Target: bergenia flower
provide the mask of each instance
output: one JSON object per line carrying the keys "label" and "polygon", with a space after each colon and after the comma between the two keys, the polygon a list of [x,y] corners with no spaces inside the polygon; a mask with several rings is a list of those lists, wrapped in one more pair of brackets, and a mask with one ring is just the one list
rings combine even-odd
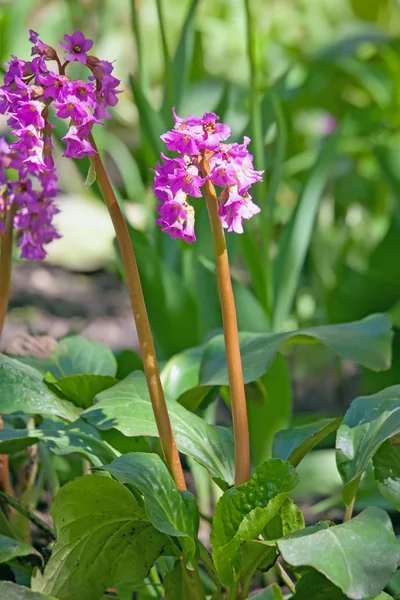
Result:
{"label": "bergenia flower", "polygon": [[[224,143],[232,133],[227,125],[216,122],[220,119],[215,113],[206,113],[200,118],[190,115],[185,119],[179,117],[173,108],[174,128],[161,136],[169,151],[177,152],[180,156],[171,159],[161,154],[162,161],[156,165],[153,190],[159,202],[157,209],[161,216],[155,222],[174,239],[179,237],[189,243],[195,241],[194,222],[194,209],[188,201],[188,197],[202,197],[201,188],[207,179],[222,189],[219,196],[219,214],[223,227],[230,232],[243,233],[243,221],[260,212],[260,208],[252,201],[249,191],[252,184],[261,181],[263,171],[255,171],[253,164],[253,158],[247,149],[250,139],[246,136],[242,144],[234,143],[230,144]],[[206,151],[211,173],[204,179],[200,173],[201,163]]]}
{"label": "bergenia flower", "polygon": [[[55,49],[41,41],[38,33],[30,30],[30,40],[33,46],[30,61],[25,61],[13,56],[7,65],[7,71],[4,77],[4,85],[0,87],[0,113],[8,116],[8,123],[16,139],[9,144],[0,138],[0,235],[4,230],[7,215],[12,205],[15,210],[14,224],[22,258],[42,259],[47,255],[44,246],[59,236],[51,220],[58,211],[53,201],[58,194],[57,179],[53,157],[52,130],[54,126],[49,119],[49,107],[53,103],[56,118],[68,120],[69,129],[63,140],[66,144],[64,156],[78,158],[90,156],[96,153],[89,139],[93,126],[102,123],[102,119],[111,117],[106,108],[117,104],[120,81],[112,75],[113,63],[86,54],[93,46],[93,41],[86,39],[81,31],[65,36],[61,45],[67,53],[65,62],[60,60]],[[90,72],[87,82],[81,79],[73,80],[65,73],[70,61],[77,61],[86,65]],[[49,61],[56,61],[57,72],[50,69],[48,65]],[[16,171],[17,175],[8,176],[10,170]]]}

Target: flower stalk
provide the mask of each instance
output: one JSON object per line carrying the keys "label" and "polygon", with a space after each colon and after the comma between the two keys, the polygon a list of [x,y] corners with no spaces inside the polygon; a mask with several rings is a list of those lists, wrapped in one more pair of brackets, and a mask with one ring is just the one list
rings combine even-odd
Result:
{"label": "flower stalk", "polygon": [[[96,172],[96,178],[113,223],[125,271],[126,280],[137,331],[149,393],[163,451],[167,462],[177,486],[181,491],[186,489],[182,467],[173,434],[159,373],[158,365],[152,337],[135,255],[131,243],[127,227],[99,153],[90,157],[91,163]],[[90,135],[90,141],[93,147],[96,148],[94,140]]]}
{"label": "flower stalk", "polygon": [[12,204],[8,210],[5,222],[4,231],[0,235],[0,338],[3,329],[4,323],[8,308],[10,291],[12,264],[13,227],[13,222],[16,210],[16,206]]}
{"label": "flower stalk", "polygon": [[250,476],[250,452],[247,409],[240,350],[236,311],[230,273],[228,256],[224,231],[218,211],[219,205],[214,185],[208,178],[210,174],[210,167],[207,156],[210,152],[204,151],[201,167],[202,174],[205,179],[204,191],[213,237],[217,277],[221,306],[231,400],[235,448],[235,486],[247,481]]}

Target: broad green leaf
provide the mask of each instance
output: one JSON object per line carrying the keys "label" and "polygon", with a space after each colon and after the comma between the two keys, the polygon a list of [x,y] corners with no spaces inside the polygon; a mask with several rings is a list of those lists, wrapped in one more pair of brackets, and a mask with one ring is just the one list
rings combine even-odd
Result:
{"label": "broad green leaf", "polygon": [[281,590],[277,584],[274,584],[266,589],[256,594],[251,596],[251,600],[284,600]]}
{"label": "broad green leaf", "polygon": [[87,408],[93,404],[94,397],[99,393],[113,386],[118,383],[117,379],[109,375],[87,374],[74,375],[66,376],[52,382],[52,385],[60,391],[64,397],[71,401],[76,406],[83,409]]}
{"label": "broad green leaf", "polygon": [[161,376],[164,391],[172,398],[177,400],[187,391],[197,386],[198,384],[201,358],[203,354],[203,346],[191,348],[181,353],[172,356],[162,369]]}
{"label": "broad green leaf", "polygon": [[102,441],[98,431],[87,423],[79,420],[67,427],[58,429],[38,429],[26,430],[8,429],[0,430],[0,453],[7,454],[12,454],[36,443],[43,442],[54,453],[60,455],[65,455],[75,453],[84,457],[88,460],[95,466],[100,466],[110,462],[117,456],[114,450],[106,443]]}
{"label": "broad green leaf", "polygon": [[132,485],[143,494],[146,509],[149,519],[156,529],[166,534],[183,538],[188,538],[190,549],[194,552],[195,545],[194,541],[197,537],[199,518],[195,499],[189,492],[181,493],[176,486],[166,466],[158,455],[138,452],[124,455],[115,459],[110,465],[104,466],[105,470],[122,483]]}
{"label": "broad green leaf", "polygon": [[[246,386],[246,393],[252,458],[256,465],[271,457],[273,437],[280,430],[289,425],[292,411],[292,396],[290,376],[288,366],[283,356],[278,353],[268,371],[256,383]],[[250,385],[253,392],[250,394]],[[285,461],[285,457],[280,457]]]}
{"label": "broad green leaf", "polygon": [[326,139],[320,152],[316,163],[309,173],[292,216],[287,226],[280,242],[278,255],[274,267],[274,300],[273,325],[275,330],[281,329],[291,310],[305,258],[307,253],[320,203],[336,151],[337,134]]}
{"label": "broad green leaf", "polygon": [[[115,386],[103,392],[96,397],[96,404],[82,413],[83,418],[99,429],[104,430],[115,428],[126,436],[158,436],[150,399],[144,374],[140,372],[134,372]],[[231,432],[225,428],[209,425],[204,420],[188,411],[175,401],[167,398],[168,408],[177,446],[180,452],[188,455],[205,467],[213,478],[226,485],[232,485],[234,477],[233,454],[233,441]]]}
{"label": "broad green leaf", "polygon": [[172,570],[167,573],[164,579],[164,586],[165,600],[206,600],[206,597],[202,589],[202,585],[199,586],[196,580],[196,575],[195,571],[187,569],[181,560],[178,560],[175,564]]}
{"label": "broad green leaf", "polygon": [[128,349],[124,349],[116,355],[117,365],[117,372],[116,376],[118,380],[124,379],[126,377],[132,372],[138,370],[144,370],[143,366],[143,362],[141,358],[138,353]]}
{"label": "broad green leaf", "polygon": [[4,355],[0,355],[0,384],[1,412],[3,415],[21,412],[34,415],[36,414],[57,416],[67,421],[74,421],[79,415],[80,410],[67,400],[60,399],[48,389],[43,380],[43,376],[40,372],[33,368],[16,360]]}
{"label": "broad green leaf", "polygon": [[334,419],[322,419],[316,422],[305,424],[278,432],[275,437],[273,444],[273,456],[283,460],[287,460],[295,467],[299,464],[306,454],[328,435],[339,427],[342,421],[341,417]]}
{"label": "broad green leaf", "polygon": [[[286,539],[278,540],[278,547],[285,561],[293,567],[309,566],[323,574],[349,598],[355,600],[373,598],[381,592],[396,569],[400,556],[400,546],[395,537],[389,517],[383,510],[374,507],[370,507],[351,520],[346,523],[325,529],[309,535],[302,536],[300,532]],[[307,535],[307,528],[303,531]]]}
{"label": "broad green leaf", "polygon": [[240,572],[243,579],[248,580],[253,577],[257,570],[262,571],[269,571],[275,563],[279,555],[275,541],[250,540],[245,542],[240,548],[241,554]]}
{"label": "broad green leaf", "polygon": [[46,595],[39,593],[31,591],[29,588],[14,584],[15,583],[4,581],[0,581],[0,596],[6,600],[58,600],[52,596]]}
{"label": "broad green leaf", "polygon": [[24,557],[24,559],[37,566],[41,566],[43,562],[41,554],[31,546],[20,541],[0,534],[0,563],[5,563],[17,557]]}
{"label": "broad green leaf", "polygon": [[373,462],[376,482],[381,493],[396,509],[400,511],[400,445],[392,445],[391,441],[387,440],[380,447],[373,458]]}
{"label": "broad green leaf", "polygon": [[147,522],[144,512],[128,489],[110,478],[96,475],[86,475],[66,484],[61,488],[54,501],[51,512],[57,531],[57,541],[42,577],[38,576],[31,587],[45,594],[53,594],[60,600],[99,600],[106,589],[119,584],[139,582],[145,578],[168,542],[168,538]]}
{"label": "broad green leaf", "polygon": [[337,453],[337,465],[345,486],[343,494],[344,499],[347,505],[351,501],[359,479],[368,466],[369,462],[382,444],[386,440],[400,432],[400,385],[388,388],[374,395],[356,398],[346,413],[342,423],[338,430],[336,443]]}
{"label": "broad green leaf", "polygon": [[[390,367],[392,333],[389,319],[383,315],[372,315],[362,320],[350,323],[306,328],[291,332],[264,334],[240,333],[240,340],[244,377],[245,383],[253,381],[261,376],[268,370],[281,347],[285,343],[306,343],[319,342],[323,344],[342,358],[352,360],[364,366],[374,370],[384,369]],[[200,373],[200,385],[225,385],[229,383],[226,365],[224,339],[221,334],[211,339],[205,346]]]}
{"label": "broad green leaf", "polygon": [[225,585],[232,585],[240,577],[240,547],[243,542],[258,537],[267,524],[279,511],[286,500],[286,496],[295,486],[297,482],[297,476],[294,470],[289,464],[277,459],[272,459],[261,464],[248,482],[226,491],[220,499],[217,505],[213,521],[211,533],[211,539],[214,561],[221,580]]}
{"label": "broad green leaf", "polygon": [[[291,600],[319,600],[347,600],[348,597],[337,587],[332,584],[326,577],[314,570],[311,570],[305,574],[296,585],[296,593],[291,598]],[[383,592],[371,600],[389,600],[393,598],[384,592]]]}
{"label": "broad green leaf", "polygon": [[60,341],[56,349],[48,358],[43,360],[32,357],[21,357],[20,360],[34,367],[43,373],[49,372],[57,379],[72,375],[87,374],[95,374],[115,377],[117,369],[117,362],[111,350],[107,347],[99,342],[76,336],[72,336],[64,338]]}

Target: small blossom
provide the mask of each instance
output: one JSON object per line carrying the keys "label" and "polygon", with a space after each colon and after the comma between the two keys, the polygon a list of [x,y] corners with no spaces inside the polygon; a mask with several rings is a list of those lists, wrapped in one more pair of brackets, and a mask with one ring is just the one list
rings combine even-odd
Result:
{"label": "small blossom", "polygon": [[60,44],[64,49],[67,53],[66,60],[71,61],[77,61],[81,63],[81,64],[85,64],[87,60],[87,53],[93,46],[93,41],[85,38],[84,34],[78,30],[71,36],[65,34],[64,37],[65,42]]}

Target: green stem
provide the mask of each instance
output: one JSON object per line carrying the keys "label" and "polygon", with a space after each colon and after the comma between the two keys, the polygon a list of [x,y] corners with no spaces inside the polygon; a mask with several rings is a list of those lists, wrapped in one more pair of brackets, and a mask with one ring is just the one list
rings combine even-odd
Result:
{"label": "green stem", "polygon": [[351,520],[353,513],[355,502],[356,496],[355,498],[355,494],[349,505],[346,506],[345,512],[343,520],[343,524],[344,523],[348,521]]}
{"label": "green stem", "polygon": [[144,93],[146,92],[148,86],[146,69],[144,67],[144,62],[143,43],[140,22],[138,4],[138,0],[131,0],[132,29],[133,29],[136,44],[138,67],[138,80]]}
{"label": "green stem", "polygon": [[276,562],[276,568],[278,572],[279,575],[292,594],[294,594],[296,590],[295,591],[295,586],[293,582],[290,578],[289,576],[282,565],[278,562]]}
{"label": "green stem", "polygon": [[[212,233],[214,245],[217,279],[221,306],[229,384],[231,399],[235,449],[235,485],[240,485],[250,478],[250,449],[246,400],[240,350],[236,311],[230,273],[229,262],[224,231],[218,212],[218,202],[215,189],[210,180],[206,180],[204,185],[205,195]],[[202,175],[206,178],[210,173],[209,157],[204,151],[202,163]]]}
{"label": "green stem", "polygon": [[0,234],[0,338],[4,324],[8,308],[10,291],[12,264],[13,227],[13,223],[16,210],[16,205],[12,204],[8,210],[5,222],[4,232]]}
{"label": "green stem", "polygon": [[162,0],[156,0],[158,18],[161,37],[163,51],[164,63],[164,71],[166,90],[166,103],[168,111],[168,115],[173,103],[173,81],[171,63],[168,46],[162,2]]}
{"label": "green stem", "polygon": [[15,509],[17,511],[26,518],[32,522],[40,529],[48,535],[51,539],[55,539],[55,533],[52,528],[51,528],[31,511],[20,502],[16,500],[4,492],[0,492],[0,498]]}
{"label": "green stem", "polygon": [[[95,168],[97,181],[110,215],[115,231],[124,268],[126,281],[137,331],[138,338],[141,351],[144,369],[153,411],[158,430],[160,440],[167,464],[170,469],[177,486],[181,491],[186,489],[184,476],[172,429],[167,407],[161,382],[157,360],[137,264],[128,229],[99,153],[91,158],[91,163]],[[90,140],[93,147],[97,149],[92,135]]]}

